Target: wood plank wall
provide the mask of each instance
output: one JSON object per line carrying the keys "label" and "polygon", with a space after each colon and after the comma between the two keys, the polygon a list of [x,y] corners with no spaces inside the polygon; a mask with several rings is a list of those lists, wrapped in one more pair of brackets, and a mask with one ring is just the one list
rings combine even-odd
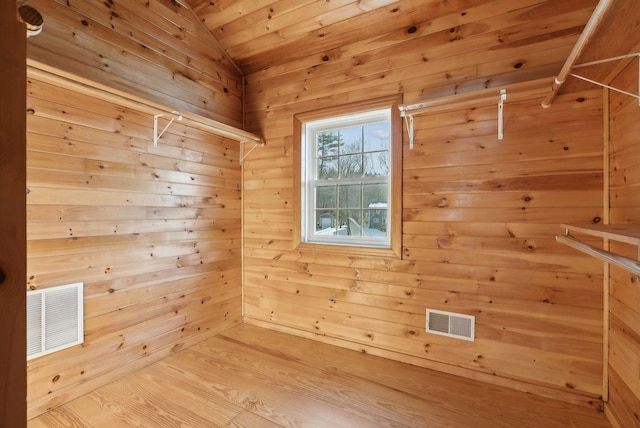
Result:
{"label": "wood plank wall", "polygon": [[[639,279],[633,274],[612,266],[610,275],[609,350],[609,402],[607,408],[609,418],[620,427],[640,427],[640,296]],[[612,224],[640,224],[640,144],[637,139],[640,131],[638,100],[622,94],[611,92],[610,109],[610,219]],[[611,85],[624,89],[632,93],[638,93],[638,61],[636,58],[616,79]],[[635,259],[640,256],[638,247],[611,242],[611,251]]]}
{"label": "wood plank wall", "polygon": [[[100,96],[38,73],[38,78],[30,77],[28,87],[28,287],[35,288],[85,281],[86,344],[31,361],[28,366],[29,418],[241,321],[240,175],[238,144],[175,122],[167,131],[158,148],[152,147],[153,119],[150,113],[106,100]],[[242,124],[242,76],[193,14],[176,2],[156,0],[118,2],[29,0],[44,17],[43,33],[28,40],[27,56],[30,62],[70,78],[235,126]]]}
{"label": "wood plank wall", "polygon": [[[404,141],[403,248],[402,259],[351,256],[298,250],[293,245],[294,210],[293,151],[293,114],[404,92],[405,105],[420,101],[425,93],[450,94],[446,76],[439,74],[437,62],[414,63],[410,54],[394,56],[374,42],[349,47],[350,54],[318,64],[316,56],[247,75],[247,129],[265,136],[268,145],[251,156],[244,168],[245,321],[383,356],[593,406],[600,406],[602,362],[602,265],[554,242],[560,223],[597,221],[603,217],[602,104],[600,90],[590,90],[559,97],[550,111],[539,107],[543,97],[506,104],[506,140],[496,141],[496,104],[478,105],[444,113],[416,117],[416,148],[411,152]],[[445,309],[477,316],[477,341],[472,343],[425,334],[425,308]],[[510,67],[507,52],[500,52],[501,61],[470,71],[469,87],[489,75],[498,77]],[[574,41],[558,38],[558,50],[568,54]],[[367,51],[361,67],[353,66],[356,59],[366,44]],[[502,83],[484,80],[488,87]],[[402,46],[394,46],[394,52],[404,52]]]}
{"label": "wood plank wall", "polygon": [[[541,110],[538,99],[507,104],[506,140],[495,141],[495,106],[480,105],[448,113],[417,117],[417,148],[410,152],[405,145],[403,259],[300,253],[293,248],[292,115],[338,104],[403,93],[408,104],[426,95],[440,95],[504,84],[516,61],[508,46],[493,54],[482,67],[459,70],[464,86],[451,85],[443,63],[428,61],[414,47],[428,39],[390,47],[383,42],[354,44],[346,54],[314,57],[247,75],[248,129],[266,137],[269,145],[253,152],[244,165],[246,321],[400,360],[594,406],[601,391],[601,273],[591,259],[559,247],[552,240],[560,222],[588,222],[602,216],[601,91],[577,93],[557,98],[552,111]],[[87,282],[87,345],[36,360],[29,367],[30,416],[34,415],[240,320],[240,203],[236,145],[181,127],[174,128],[157,151],[149,147],[150,116],[33,78],[29,84],[28,158],[29,286],[42,287],[73,281]],[[181,3],[162,0],[118,2],[29,0],[45,17],[45,32],[28,43],[30,59],[143,98],[242,127],[242,78],[193,17],[173,12]],[[424,308],[452,309],[478,316],[477,342],[465,343],[424,334]],[[577,37],[577,32],[555,38],[553,45],[518,54],[520,82],[541,74],[535,58],[553,55],[561,65]],[[484,55],[482,38],[467,40],[469,55]]]}
{"label": "wood plank wall", "polygon": [[16,2],[0,2],[0,49],[2,60],[0,71],[0,155],[0,240],[2,244],[0,251],[0,350],[0,427],[24,428],[26,419],[26,339],[24,279],[26,275],[26,198],[24,190],[26,186],[26,135],[25,99],[26,81],[24,70],[26,63],[26,26],[17,20]]}
{"label": "wood plank wall", "polygon": [[167,0],[142,0],[120,1],[85,0],[79,1],[55,0],[28,0],[44,16],[44,25],[42,35],[29,39],[28,55],[30,59],[106,86],[168,106],[176,110],[198,114],[242,129],[242,110],[243,84],[241,74],[196,16],[179,2]]}
{"label": "wood plank wall", "polygon": [[29,418],[86,393],[123,375],[241,322],[241,214],[239,152],[238,143],[174,122],[161,139],[158,147],[152,147],[153,117],[129,107],[102,100],[83,90],[76,90],[54,78],[28,76],[27,165],[27,221],[28,287],[32,289],[83,281],[85,285],[85,344],[28,361]]}

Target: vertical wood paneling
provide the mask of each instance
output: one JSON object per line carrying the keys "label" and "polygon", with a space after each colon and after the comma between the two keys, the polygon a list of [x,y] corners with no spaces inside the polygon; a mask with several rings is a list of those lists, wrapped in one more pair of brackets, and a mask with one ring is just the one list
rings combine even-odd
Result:
{"label": "vertical wood paneling", "polygon": [[197,114],[237,127],[242,127],[242,77],[232,62],[220,48],[204,26],[181,2],[146,1],[140,0],[121,2],[90,0],[77,1],[49,0],[30,0],[29,4],[40,9],[45,22],[42,34],[29,40],[28,53],[30,59],[75,75],[178,110]]}
{"label": "vertical wood paneling", "polygon": [[[611,418],[621,427],[640,427],[640,291],[638,278],[630,273],[612,265],[610,277],[610,289],[609,370],[610,374],[608,411]],[[612,224],[640,223],[640,176],[638,172],[640,165],[640,145],[637,137],[640,132],[640,125],[638,121],[638,101],[625,95],[612,93],[609,107],[610,111],[610,215]],[[638,92],[637,74],[639,69],[636,58],[617,78],[611,85],[634,93]],[[611,242],[611,251],[636,260],[640,255],[637,247]]]}
{"label": "vertical wood paneling", "polygon": [[240,175],[238,143],[177,123],[171,125],[155,148],[152,143],[153,116],[128,107],[103,100],[85,91],[75,91],[55,84],[55,78],[42,80],[30,76],[28,83],[27,185],[28,288],[40,288],[78,281],[85,282],[85,344],[28,362],[28,416],[32,417],[229,327],[241,321]]}
{"label": "vertical wood paneling", "polygon": [[[416,117],[416,146],[411,152],[405,139],[403,166],[403,250],[401,258],[370,257],[296,249],[293,242],[294,212],[291,204],[297,188],[292,177],[293,114],[385,95],[404,89],[406,103],[428,83],[394,73],[403,63],[394,63],[394,70],[380,68],[386,79],[370,91],[366,80],[351,75],[352,65],[345,61],[327,65],[342,79],[323,87],[322,94],[306,84],[328,78],[315,69],[313,75],[290,73],[287,78],[264,71],[247,76],[248,123],[269,141],[266,147],[245,163],[245,321],[354,349],[597,407],[602,389],[602,267],[588,257],[563,248],[553,240],[561,222],[598,222],[602,217],[602,103],[599,89],[559,97],[552,110],[541,109],[540,99],[506,102],[505,141],[496,140],[497,110],[494,102]],[[476,315],[477,339],[470,343],[425,333],[425,308],[441,309]]]}
{"label": "vertical wood paneling", "polygon": [[26,215],[25,200],[26,174],[25,170],[26,156],[26,137],[25,100],[26,80],[24,71],[26,64],[26,26],[17,21],[16,2],[1,2],[0,7],[0,48],[2,65],[0,69],[0,162],[0,261],[0,270],[4,278],[0,279],[0,352],[0,427],[24,427],[26,422],[26,352],[26,340],[24,279],[26,275]]}

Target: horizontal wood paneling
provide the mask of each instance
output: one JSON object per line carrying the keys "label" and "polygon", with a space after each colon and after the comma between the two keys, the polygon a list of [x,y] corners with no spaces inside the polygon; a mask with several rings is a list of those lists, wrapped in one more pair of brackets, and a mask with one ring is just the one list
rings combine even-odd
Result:
{"label": "horizontal wood paneling", "polygon": [[27,195],[27,246],[28,260],[27,287],[34,289],[81,281],[85,282],[85,344],[29,361],[28,369],[29,418],[37,415],[240,322],[241,318],[241,223],[240,176],[238,143],[188,127],[178,122],[171,125],[155,148],[152,143],[153,117],[129,107],[102,100],[97,96],[55,85],[55,79],[39,80],[30,75],[28,80]]}
{"label": "horizontal wood paneling", "polygon": [[[640,336],[640,292],[638,277],[612,265],[610,274],[609,349],[609,389],[610,399],[606,410],[619,427],[640,427]],[[640,151],[637,136],[640,131],[637,100],[622,94],[612,93],[609,106],[610,110],[610,199],[611,224],[640,224],[640,177],[637,173],[640,165]],[[635,59],[611,85],[636,94],[638,90],[637,73],[639,60]],[[639,257],[638,247],[619,243],[611,243],[611,251],[635,259]]]}
{"label": "horizontal wood paneling", "polygon": [[69,2],[61,0],[34,0],[29,3],[41,13],[45,22],[41,36],[28,39],[28,55],[30,59],[72,74],[181,111],[193,113],[241,128],[243,89],[242,76],[208,31],[192,12],[179,2],[148,1],[106,2],[91,0]]}
{"label": "horizontal wood paneling", "polygon": [[[559,96],[552,110],[544,110],[535,96],[505,103],[505,140],[497,141],[497,99],[415,117],[415,147],[410,151],[405,135],[403,166],[403,250],[401,258],[368,257],[293,248],[294,213],[292,204],[296,185],[293,181],[293,114],[404,91],[407,105],[447,85],[446,79],[430,78],[447,69],[432,61],[416,64],[417,49],[390,44],[384,47],[371,45],[365,59],[336,57],[312,70],[299,61],[247,75],[247,124],[269,140],[266,147],[246,162],[244,174],[245,194],[245,315],[248,322],[420,365],[497,382],[502,385],[592,405],[601,394],[602,350],[602,265],[555,243],[560,223],[602,221],[602,93],[597,89]],[[424,329],[426,307],[476,315],[477,340],[471,343],[427,334]],[[470,56],[477,53],[474,43],[501,30],[489,26],[454,43],[468,43]],[[509,49],[496,53],[496,60],[506,67]],[[424,43],[437,34],[421,34]],[[566,40],[560,37],[555,40],[559,49]],[[359,49],[357,43],[344,49]]]}

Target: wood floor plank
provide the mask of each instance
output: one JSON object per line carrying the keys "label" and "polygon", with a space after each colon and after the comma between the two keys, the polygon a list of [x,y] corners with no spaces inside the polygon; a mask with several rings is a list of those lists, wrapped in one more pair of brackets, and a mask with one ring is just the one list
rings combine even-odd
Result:
{"label": "wood floor plank", "polygon": [[28,426],[30,428],[94,428],[94,426],[65,407],[58,407],[60,408],[53,409],[37,418],[30,420]]}
{"label": "wood floor plank", "polygon": [[346,427],[420,427],[494,428],[575,427],[611,428],[605,416],[595,409],[544,398],[381,358],[246,324],[237,326],[162,360],[30,421],[29,428],[52,427],[194,427],[201,428]]}
{"label": "wood floor plank", "polygon": [[247,411],[243,411],[231,421],[223,427],[226,428],[273,428],[280,427],[280,425],[259,416],[254,413]]}
{"label": "wood floor plank", "polygon": [[[435,425],[455,421],[457,426],[465,426],[466,416],[444,409],[439,397],[418,397],[403,390],[389,387],[351,373],[340,368],[317,365],[290,354],[274,354],[267,348],[254,344],[249,345],[231,341],[224,343],[220,340],[201,343],[197,348],[206,355],[219,355],[214,349],[224,349],[224,354],[219,357],[209,357],[209,361],[215,361],[239,372],[245,371],[260,373],[263,377],[261,381],[277,387],[282,385],[299,396],[311,398],[330,409],[338,407],[341,412],[346,409],[350,412],[377,426],[419,426],[425,423]],[[430,407],[431,411],[426,415],[425,406]]]}
{"label": "wood floor plank", "polygon": [[219,343],[214,354],[209,354],[200,350],[190,349],[182,353],[171,364],[182,368],[189,367],[189,372],[197,374],[198,378],[205,381],[209,388],[224,391],[229,400],[245,409],[282,426],[303,426],[311,422],[315,426],[340,427],[371,427],[379,425],[352,412],[326,403],[309,394],[301,394],[295,383],[295,379],[284,379],[272,374],[269,366],[260,362],[258,357],[243,358]]}
{"label": "wood floor plank", "polygon": [[164,379],[160,376],[154,375],[153,371],[156,367],[152,367],[148,370],[142,370],[132,376],[132,380],[148,386],[150,390],[156,389],[153,398],[154,402],[156,397],[168,399],[170,402],[166,408],[166,410],[175,408],[174,412],[178,414],[190,414],[197,415],[204,420],[194,424],[194,426],[199,426],[205,423],[218,426],[223,426],[231,419],[235,417],[242,409],[226,401],[213,399],[205,394],[201,387],[181,379],[172,378],[168,379]]}
{"label": "wood floor plank", "polygon": [[[265,354],[269,353],[292,361],[300,361],[304,364],[321,368],[329,379],[340,379],[345,382],[350,378],[359,378],[362,382],[358,389],[368,397],[375,386],[381,385],[388,391],[400,391],[405,394],[402,400],[397,399],[396,406],[405,406],[408,402],[407,397],[420,397],[422,404],[420,417],[431,422],[429,426],[484,427],[555,427],[578,426],[609,427],[606,418],[595,410],[553,400],[548,400],[528,394],[417,367],[328,345],[322,345],[310,340],[290,340],[290,336],[271,330],[256,328],[246,325],[228,330],[217,337],[236,341],[251,349],[262,349]],[[197,346],[208,346],[208,341]],[[437,419],[443,412],[445,416],[441,419]],[[367,400],[364,396],[359,400]]]}

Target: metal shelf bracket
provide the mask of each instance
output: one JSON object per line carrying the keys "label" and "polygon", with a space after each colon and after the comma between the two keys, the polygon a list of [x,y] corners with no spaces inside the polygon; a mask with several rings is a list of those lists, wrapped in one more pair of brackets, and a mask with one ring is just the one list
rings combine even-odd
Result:
{"label": "metal shelf bracket", "polygon": [[498,140],[503,140],[504,136],[504,121],[503,117],[504,103],[507,97],[506,89],[500,89],[500,98],[498,104]]}
{"label": "metal shelf bracket", "polygon": [[570,73],[570,76],[577,78],[584,81],[627,95],[635,98],[638,100],[638,104],[640,107],[640,53],[634,53],[626,55],[600,60],[594,61],[582,64],[576,65],[573,67],[576,68],[586,67],[588,66],[620,60],[633,57],[638,57],[638,81],[639,85],[638,94],[636,94],[613,87],[585,77],[574,73]]}
{"label": "metal shelf bracket", "polygon": [[163,114],[154,115],[154,129],[153,146],[156,147],[158,146],[158,142],[164,133],[175,120],[182,121],[183,118],[178,111],[173,111],[172,114],[176,117],[171,117],[171,118],[165,127],[158,133],[158,122],[159,118],[163,116]]}

